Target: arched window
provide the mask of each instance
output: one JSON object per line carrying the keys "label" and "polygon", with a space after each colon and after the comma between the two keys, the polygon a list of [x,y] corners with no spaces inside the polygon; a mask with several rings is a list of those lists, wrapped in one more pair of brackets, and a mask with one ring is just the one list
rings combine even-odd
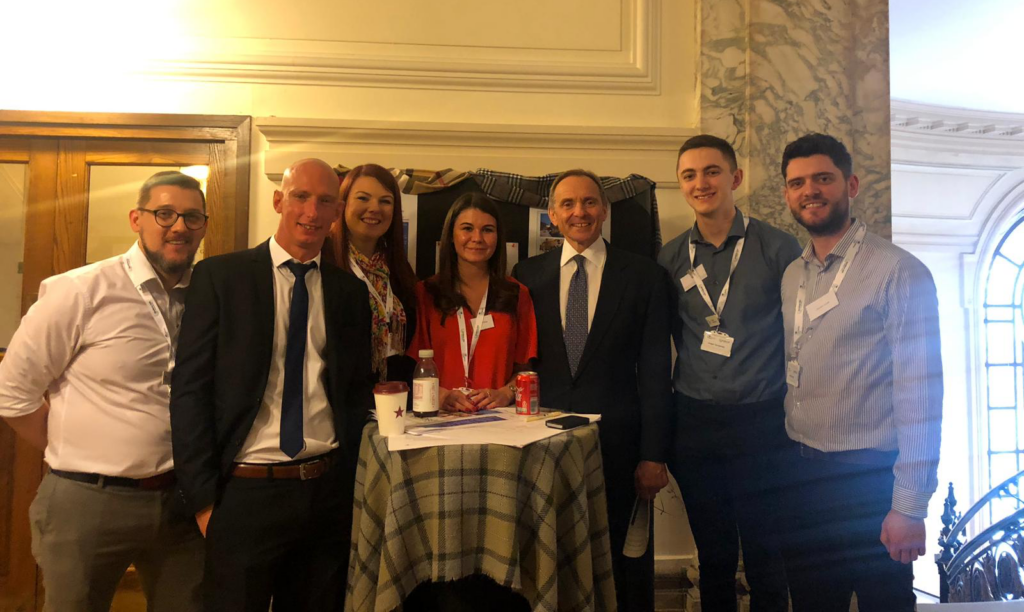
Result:
{"label": "arched window", "polygon": [[[1024,216],[1015,222],[1000,240],[989,265],[986,280],[984,306],[985,350],[985,368],[987,431],[988,488],[995,486],[1024,467],[1024,353],[1024,262]],[[1021,506],[1020,502],[1009,499],[998,500],[1006,507],[993,506],[989,520],[996,521]]]}

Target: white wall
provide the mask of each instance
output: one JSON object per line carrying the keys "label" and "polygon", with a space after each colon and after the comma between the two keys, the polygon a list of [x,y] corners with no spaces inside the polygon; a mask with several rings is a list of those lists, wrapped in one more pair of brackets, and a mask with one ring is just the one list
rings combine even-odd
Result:
{"label": "white wall", "polygon": [[987,437],[981,415],[984,360],[980,351],[981,310],[978,294],[996,242],[1024,206],[1024,116],[952,109],[892,101],[892,147],[893,241],[918,256],[931,270],[938,290],[944,379],[944,408],[938,492],[931,501],[927,525],[929,556],[916,564],[917,585],[937,594],[937,578],[931,554],[936,551],[935,540],[942,527],[940,519],[948,483],[953,482],[960,512],[964,511],[987,490],[984,468]]}

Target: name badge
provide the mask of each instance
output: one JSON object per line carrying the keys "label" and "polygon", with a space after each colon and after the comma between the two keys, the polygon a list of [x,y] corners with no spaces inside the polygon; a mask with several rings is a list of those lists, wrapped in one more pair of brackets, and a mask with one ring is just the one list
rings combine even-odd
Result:
{"label": "name badge", "polygon": [[489,314],[484,316],[482,322],[481,327],[481,331],[493,328],[494,326],[493,316]]}
{"label": "name badge", "polygon": [[695,286],[695,280],[689,272],[679,279],[682,285],[684,292],[687,292]]}
{"label": "name badge", "polygon": [[801,368],[799,364],[796,360],[788,361],[787,368],[787,384],[794,387],[798,387]]}
{"label": "name badge", "polygon": [[730,335],[717,331],[706,331],[704,334],[701,350],[726,357],[730,356],[734,340]]}
{"label": "name badge", "polygon": [[815,320],[828,312],[832,309],[839,305],[839,301],[835,292],[830,291],[825,295],[811,303],[806,307],[806,311],[811,321]]}

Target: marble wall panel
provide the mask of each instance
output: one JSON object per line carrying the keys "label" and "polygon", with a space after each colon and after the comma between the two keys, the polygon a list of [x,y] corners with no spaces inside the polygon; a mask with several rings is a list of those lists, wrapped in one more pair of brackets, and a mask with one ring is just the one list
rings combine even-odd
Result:
{"label": "marble wall panel", "polygon": [[805,237],[788,212],[782,197],[781,156],[786,144],[800,135],[814,131],[831,134],[846,143],[854,158],[855,171],[861,179],[861,193],[854,203],[854,214],[867,222],[873,231],[888,238],[891,234],[891,209],[888,43],[888,0],[707,0],[701,4],[701,130],[724,137],[734,143],[746,173],[745,188],[739,193],[738,203],[755,216]]}

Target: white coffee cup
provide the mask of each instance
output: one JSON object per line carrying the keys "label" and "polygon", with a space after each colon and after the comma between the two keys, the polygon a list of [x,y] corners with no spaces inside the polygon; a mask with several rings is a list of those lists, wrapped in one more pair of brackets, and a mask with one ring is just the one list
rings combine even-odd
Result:
{"label": "white coffee cup", "polygon": [[405,428],[405,415],[407,407],[408,387],[406,382],[392,382],[378,383],[374,388],[374,394],[379,433],[384,436],[391,436],[404,434]]}

